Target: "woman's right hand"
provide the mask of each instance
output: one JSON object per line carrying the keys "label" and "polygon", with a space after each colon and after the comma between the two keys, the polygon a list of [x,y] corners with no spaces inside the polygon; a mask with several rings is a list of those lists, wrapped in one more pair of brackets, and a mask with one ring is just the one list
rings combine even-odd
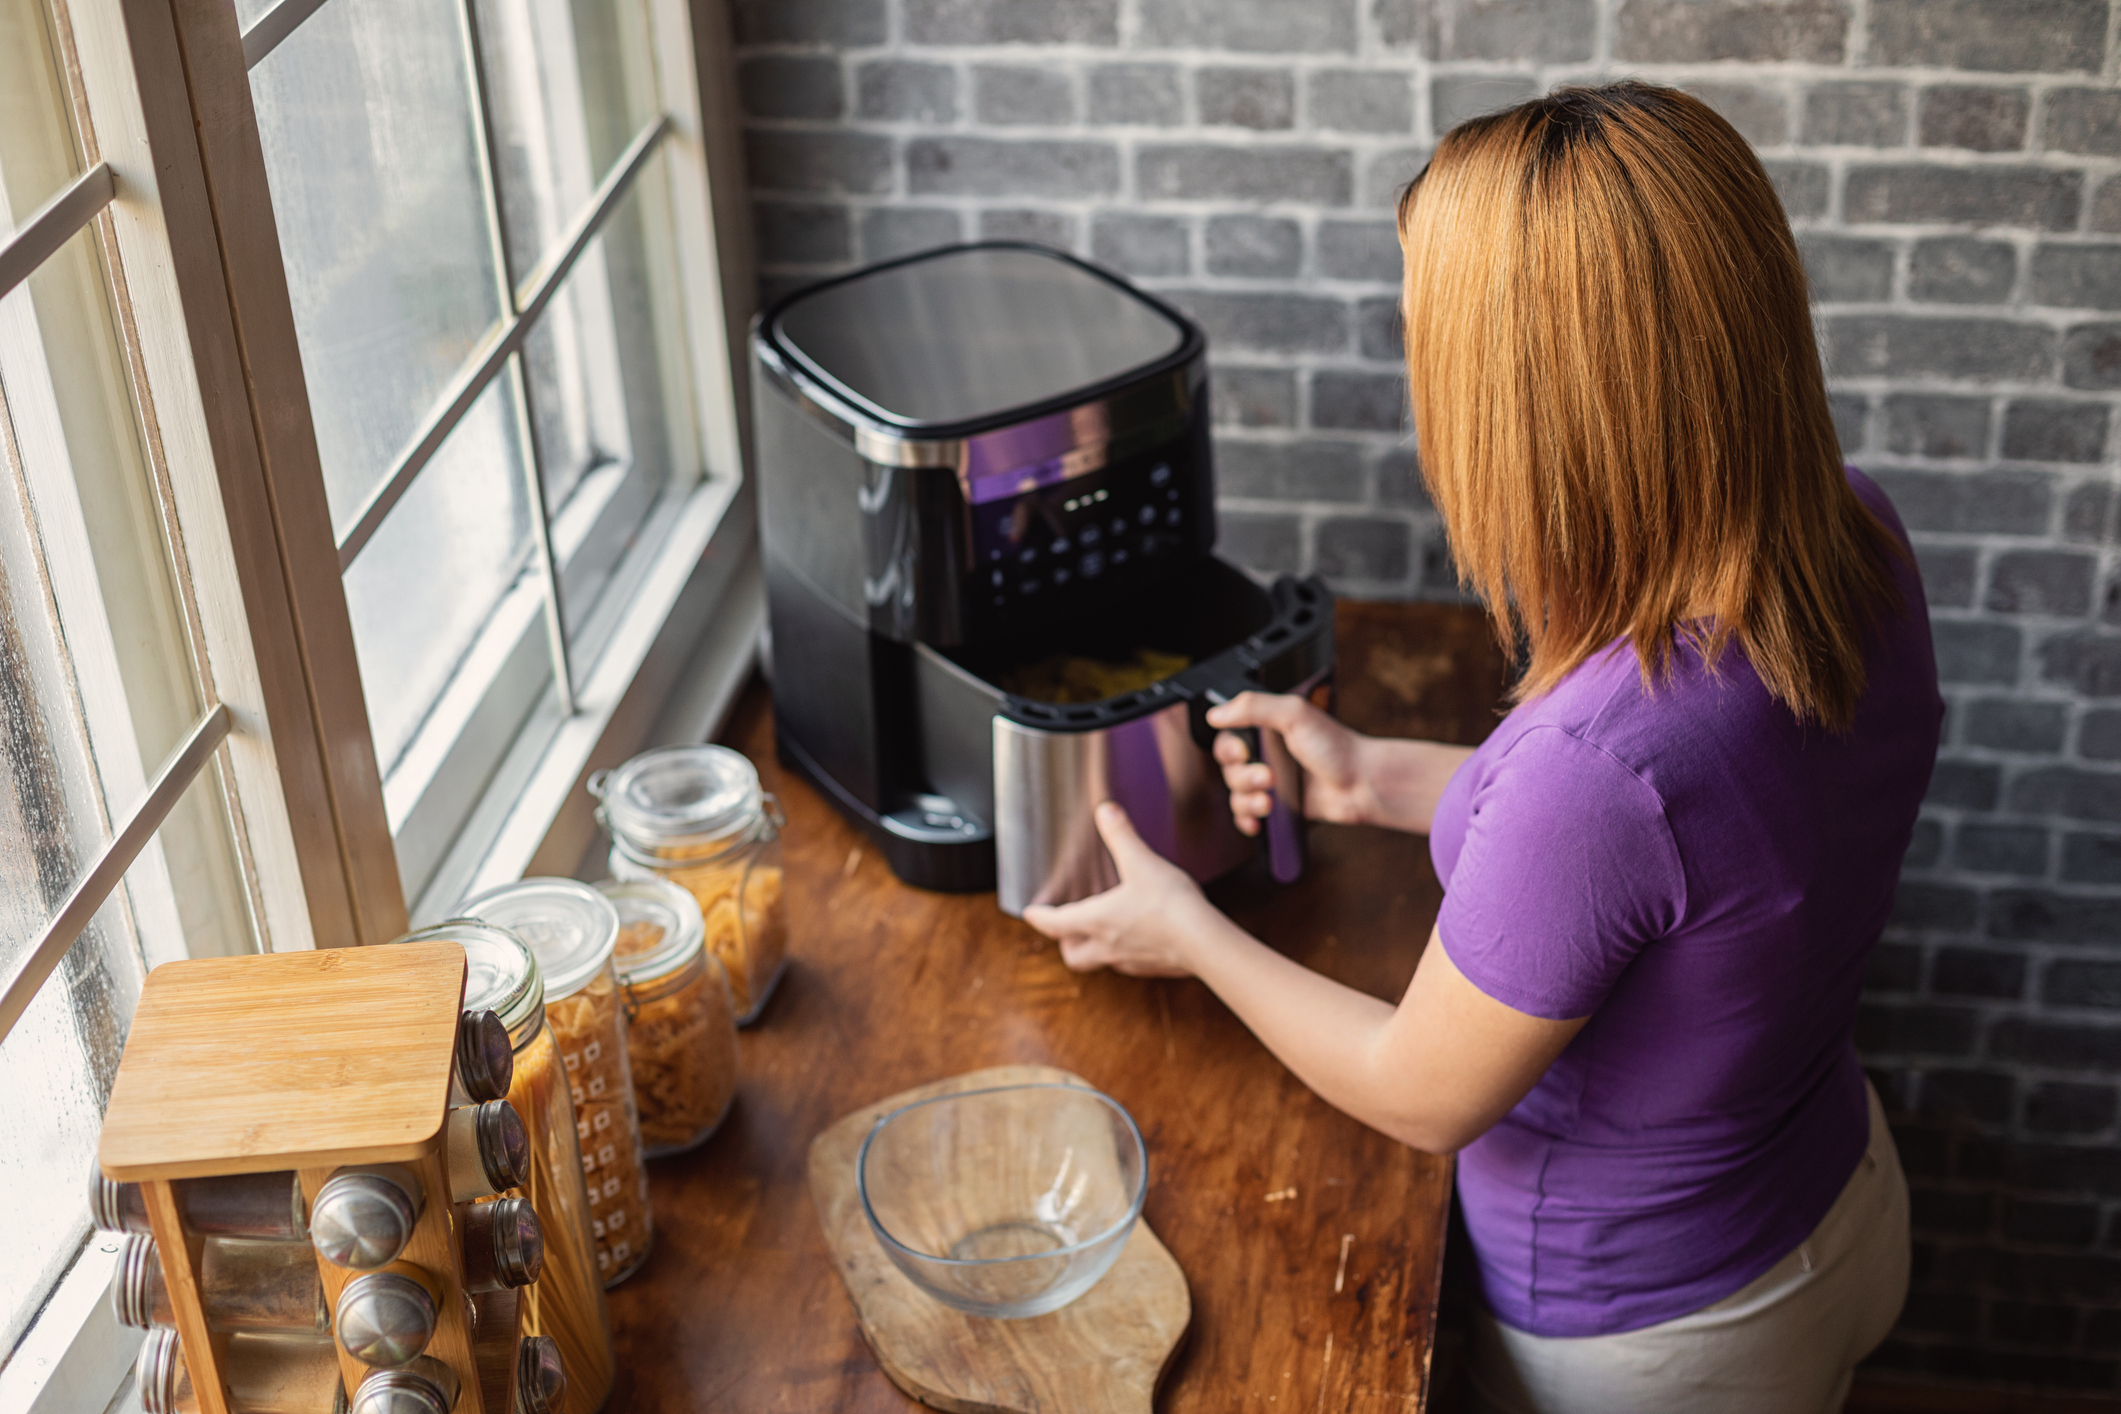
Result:
{"label": "woman's right hand", "polygon": [[1207,723],[1218,730],[1212,753],[1221,766],[1239,831],[1254,836],[1273,807],[1274,774],[1270,765],[1251,760],[1248,746],[1234,730],[1249,727],[1276,731],[1304,773],[1302,798],[1308,818],[1339,823],[1363,823],[1372,820],[1375,801],[1359,767],[1366,739],[1301,697],[1248,691],[1207,711]]}

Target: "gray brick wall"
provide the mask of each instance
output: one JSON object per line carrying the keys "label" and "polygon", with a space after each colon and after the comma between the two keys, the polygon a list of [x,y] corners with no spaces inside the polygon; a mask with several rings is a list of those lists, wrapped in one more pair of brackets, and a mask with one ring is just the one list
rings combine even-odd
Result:
{"label": "gray brick wall", "polygon": [[1931,599],[1949,712],[1946,745],[1908,864],[1895,927],[1877,954],[1859,1041],[1895,1116],[1916,1199],[1915,1294],[1878,1367],[1914,1375],[2121,1394],[2121,443],[2121,122],[2116,3],[2085,0],[737,0],[735,21],[766,293],[873,259],[957,238],[1029,237],[1095,257],[1194,313],[1212,337],[1224,551],[1259,571],[1316,570],[1353,595],[1450,598],[1455,591],[1436,516],[1422,494],[1404,424],[1390,202],[1450,123],[1563,83],[1631,73],[1690,88],[1718,107],[1760,150],[1803,242],[1846,454],[1889,488],[1914,534]]}

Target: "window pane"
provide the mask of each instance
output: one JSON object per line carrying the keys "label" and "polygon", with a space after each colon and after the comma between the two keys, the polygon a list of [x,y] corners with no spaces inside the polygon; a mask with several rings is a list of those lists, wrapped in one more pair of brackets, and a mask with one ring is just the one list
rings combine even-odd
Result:
{"label": "window pane", "polygon": [[[22,958],[107,836],[103,798],[97,780],[79,684],[56,618],[49,562],[27,512],[19,469],[20,440],[8,436],[8,481],[0,507],[0,723],[6,770],[0,778],[0,969],[11,969]],[[13,403],[0,400],[0,436],[14,431]]]}
{"label": "window pane", "polygon": [[245,30],[250,29],[260,19],[274,9],[279,0],[234,0],[239,26]]}
{"label": "window pane", "polygon": [[548,508],[557,514],[585,473],[600,465],[628,459],[629,442],[611,302],[603,275],[604,260],[595,244],[584,255],[525,340],[524,353],[540,470]]}
{"label": "window pane", "polygon": [[601,238],[586,250],[525,341],[524,352],[540,469],[548,508],[557,514],[584,475],[598,466],[630,459],[630,441],[613,302]]}
{"label": "window pane", "polygon": [[499,148],[497,171],[512,271],[520,281],[553,248],[630,140],[660,110],[641,0],[474,0]]}
{"label": "window pane", "polygon": [[[16,1210],[40,1214],[39,1222],[17,1224],[0,1253],[0,1347],[10,1350],[72,1256],[87,1226],[83,1190],[86,1155],[92,1151],[139,969],[122,891],[105,908],[0,1047],[0,1187]],[[38,936],[104,838],[84,725],[79,717],[66,661],[13,496],[0,518],[0,718],[6,770],[0,777],[0,967],[12,968]],[[68,1192],[61,1177],[71,1163],[74,1175]]]}
{"label": "window pane", "polygon": [[[670,240],[663,155],[650,159],[595,241],[584,252],[526,347],[549,503],[571,508],[557,518],[556,543],[564,571],[569,635],[578,634],[592,614],[608,576],[653,500],[673,479],[686,480],[697,461],[676,281],[669,257]],[[582,643],[576,667],[585,672],[599,644]],[[577,487],[591,505],[570,506]]]}
{"label": "window pane", "polygon": [[453,0],[330,0],[251,73],[252,89],[332,516],[342,531],[406,445],[438,396],[500,314],[477,164],[465,62]]}
{"label": "window pane", "polygon": [[0,1244],[0,1350],[12,1350],[48,1292],[72,1260],[88,1230],[87,1187],[104,1108],[140,980],[137,958],[121,943],[125,894],[121,889],[77,943],[0,1046],[0,1193],[6,1193],[11,1216],[7,1241]]}
{"label": "window pane", "polygon": [[[90,1229],[87,1189],[103,1114],[144,974],[138,954],[127,941],[141,895],[166,888],[160,854],[150,854],[136,863],[0,1046],[0,1189],[14,1214],[34,1214],[34,1221],[10,1221],[0,1249],[0,1351],[10,1351]],[[218,817],[221,785],[211,764],[185,793],[157,839],[173,844],[185,821]],[[0,849],[0,887],[9,908],[51,897],[19,853]],[[0,838],[16,841],[23,811],[35,812],[34,787],[18,768],[0,786]]]}
{"label": "window pane", "polygon": [[55,64],[48,17],[40,0],[0,0],[0,131],[9,135],[0,148],[0,238],[16,230],[25,219],[79,174],[78,154]]}
{"label": "window pane", "polygon": [[344,576],[369,717],[380,766],[387,774],[456,671],[493,608],[528,563],[530,527],[513,403],[505,373],[492,383],[394,509]]}
{"label": "window pane", "polygon": [[[161,526],[161,512],[131,401],[121,347],[93,229],[81,231],[9,296],[0,318],[0,368],[17,442],[23,497],[39,529],[54,596],[81,677],[105,792],[121,809],[163,758],[184,738],[202,710]],[[88,626],[107,619],[107,632]]]}
{"label": "window pane", "polygon": [[599,242],[603,268],[599,275],[613,311],[630,455],[658,484],[668,481],[690,482],[698,472],[700,438],[691,391],[691,373],[667,173],[671,150],[666,147],[643,166],[631,192],[614,211]]}

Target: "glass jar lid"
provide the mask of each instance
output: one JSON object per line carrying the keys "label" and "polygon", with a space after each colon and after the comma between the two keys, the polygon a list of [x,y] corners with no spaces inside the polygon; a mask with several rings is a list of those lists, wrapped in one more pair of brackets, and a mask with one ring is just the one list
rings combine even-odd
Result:
{"label": "glass jar lid", "polygon": [[544,982],[537,958],[522,940],[504,928],[476,919],[460,917],[405,934],[392,942],[457,941],[464,949],[468,960],[463,1009],[468,1011],[491,1010],[497,1013],[517,1047],[534,1027],[528,1024],[541,1016],[545,993]]}
{"label": "glass jar lid", "polygon": [[757,769],[743,754],[716,744],[664,747],[637,755],[611,774],[592,777],[588,788],[602,800],[605,819],[615,834],[647,847],[679,841],[704,842],[722,838],[747,826],[762,810],[762,793]]}
{"label": "glass jar lid", "polygon": [[682,968],[704,947],[704,919],[698,903],[689,891],[667,880],[653,877],[635,880],[608,880],[595,886],[616,908],[622,928],[614,959],[619,981],[628,986],[653,981]]}
{"label": "glass jar lid", "polygon": [[514,933],[528,947],[544,977],[545,1001],[557,1000],[573,994],[593,978],[612,956],[619,932],[618,914],[610,901],[589,885],[566,878],[531,878],[494,888],[465,901],[461,907],[466,914]]}

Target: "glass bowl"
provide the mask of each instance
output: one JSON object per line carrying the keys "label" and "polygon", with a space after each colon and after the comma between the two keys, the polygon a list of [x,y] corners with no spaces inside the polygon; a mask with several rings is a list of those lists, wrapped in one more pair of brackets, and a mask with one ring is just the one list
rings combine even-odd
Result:
{"label": "glass bowl", "polygon": [[956,1309],[979,1316],[1020,1319],[1055,1311],[1087,1292],[1116,1262],[1142,1209],[1147,1183],[1146,1152],[1139,1129],[1123,1106],[1095,1089],[1048,1082],[977,1090],[919,1101],[881,1116],[864,1140],[857,1161],[857,1184],[867,1222],[893,1263],[926,1293]]}

